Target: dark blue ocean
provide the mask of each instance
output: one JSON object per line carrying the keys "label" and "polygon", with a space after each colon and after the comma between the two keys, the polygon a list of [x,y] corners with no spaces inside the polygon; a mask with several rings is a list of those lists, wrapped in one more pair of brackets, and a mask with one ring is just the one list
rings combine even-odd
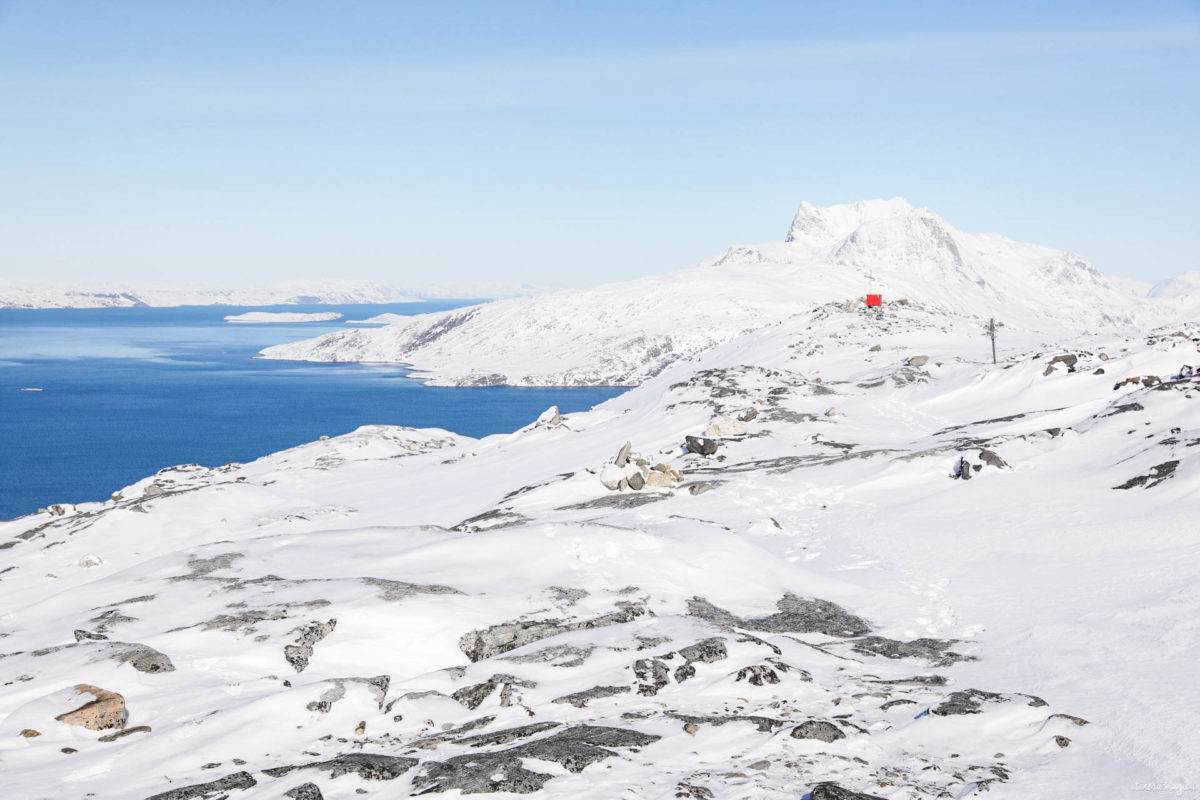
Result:
{"label": "dark blue ocean", "polygon": [[223,317],[248,311],[341,312],[348,321],[382,313],[415,314],[462,306],[470,301],[432,301],[420,303],[387,305],[0,310],[0,519],[12,518],[51,504],[105,500],[115,491],[166,466],[190,462],[214,466],[232,461],[243,462],[326,435],[340,435],[368,423],[440,428],[475,437],[514,430],[530,422],[549,405],[558,405],[563,412],[584,410],[622,392],[622,388],[444,388],[423,386],[396,366],[283,362],[254,358],[261,348],[346,327],[345,321],[287,324],[230,324]]}

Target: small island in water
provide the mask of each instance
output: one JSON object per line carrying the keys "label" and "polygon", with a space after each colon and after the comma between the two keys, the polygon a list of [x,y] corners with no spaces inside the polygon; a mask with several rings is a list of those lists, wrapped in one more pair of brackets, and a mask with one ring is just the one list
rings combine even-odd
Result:
{"label": "small island in water", "polygon": [[296,312],[248,312],[242,314],[225,316],[224,321],[232,323],[254,324],[275,323],[324,322],[337,320],[343,317],[342,313],[335,312],[300,313]]}

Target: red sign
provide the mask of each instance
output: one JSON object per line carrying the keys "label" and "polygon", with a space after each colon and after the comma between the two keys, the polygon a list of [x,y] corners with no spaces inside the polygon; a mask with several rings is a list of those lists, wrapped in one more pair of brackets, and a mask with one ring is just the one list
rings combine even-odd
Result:
{"label": "red sign", "polygon": [[866,305],[870,307],[882,306],[882,296],[878,294],[868,294],[866,297]]}

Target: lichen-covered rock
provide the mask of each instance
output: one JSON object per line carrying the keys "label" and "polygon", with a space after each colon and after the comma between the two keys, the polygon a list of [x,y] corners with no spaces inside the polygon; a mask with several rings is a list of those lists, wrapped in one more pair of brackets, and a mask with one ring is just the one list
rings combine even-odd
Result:
{"label": "lichen-covered rock", "polygon": [[854,792],[844,788],[835,783],[824,782],[815,785],[809,795],[810,800],[883,800],[885,799],[876,795]]}
{"label": "lichen-covered rock", "polygon": [[653,696],[662,688],[669,684],[669,669],[666,663],[659,659],[640,659],[634,663],[634,672],[639,682],[638,693],[647,696]]}
{"label": "lichen-covered rock", "polygon": [[955,652],[950,649],[957,640],[943,640],[928,638],[920,638],[907,642],[899,641],[880,636],[863,636],[853,640],[852,649],[860,654],[881,656],[892,659],[912,658],[926,661],[935,666],[947,666],[964,661],[973,661],[973,657]]}
{"label": "lichen-covered rock", "polygon": [[792,729],[790,736],[796,739],[809,739],[829,743],[845,738],[845,733],[836,725],[830,722],[821,720],[809,720]]}
{"label": "lichen-covered rock", "polygon": [[733,627],[772,633],[822,633],[832,636],[855,636],[867,633],[870,628],[863,619],[852,614],[836,604],[826,600],[801,598],[791,593],[786,593],[777,603],[778,612],[763,618],[751,619],[741,619],[699,597],[688,600],[688,613],[722,627],[729,628]]}
{"label": "lichen-covered rock", "polygon": [[307,782],[285,792],[284,796],[293,800],[324,800],[323,795],[317,785],[311,782]]}
{"label": "lichen-covered rock", "polygon": [[714,636],[683,648],[678,651],[682,657],[690,663],[696,661],[711,663],[725,659],[728,655],[724,639]]}
{"label": "lichen-covered rock", "polygon": [[250,773],[242,771],[211,782],[180,787],[146,798],[146,800],[195,800],[212,798],[227,790],[234,789],[247,789],[257,785],[257,781]]}
{"label": "lichen-covered rock", "polygon": [[313,653],[314,645],[330,634],[336,628],[337,619],[331,619],[324,623],[312,623],[299,629],[300,636],[295,643],[284,648],[284,654],[286,659],[299,674],[306,668]]}

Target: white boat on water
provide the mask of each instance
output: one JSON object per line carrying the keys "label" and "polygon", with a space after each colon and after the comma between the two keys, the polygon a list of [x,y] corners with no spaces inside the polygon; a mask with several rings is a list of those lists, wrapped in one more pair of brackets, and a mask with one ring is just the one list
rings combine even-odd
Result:
{"label": "white boat on water", "polygon": [[44,390],[41,388],[20,388],[19,391],[26,392],[41,392]]}

